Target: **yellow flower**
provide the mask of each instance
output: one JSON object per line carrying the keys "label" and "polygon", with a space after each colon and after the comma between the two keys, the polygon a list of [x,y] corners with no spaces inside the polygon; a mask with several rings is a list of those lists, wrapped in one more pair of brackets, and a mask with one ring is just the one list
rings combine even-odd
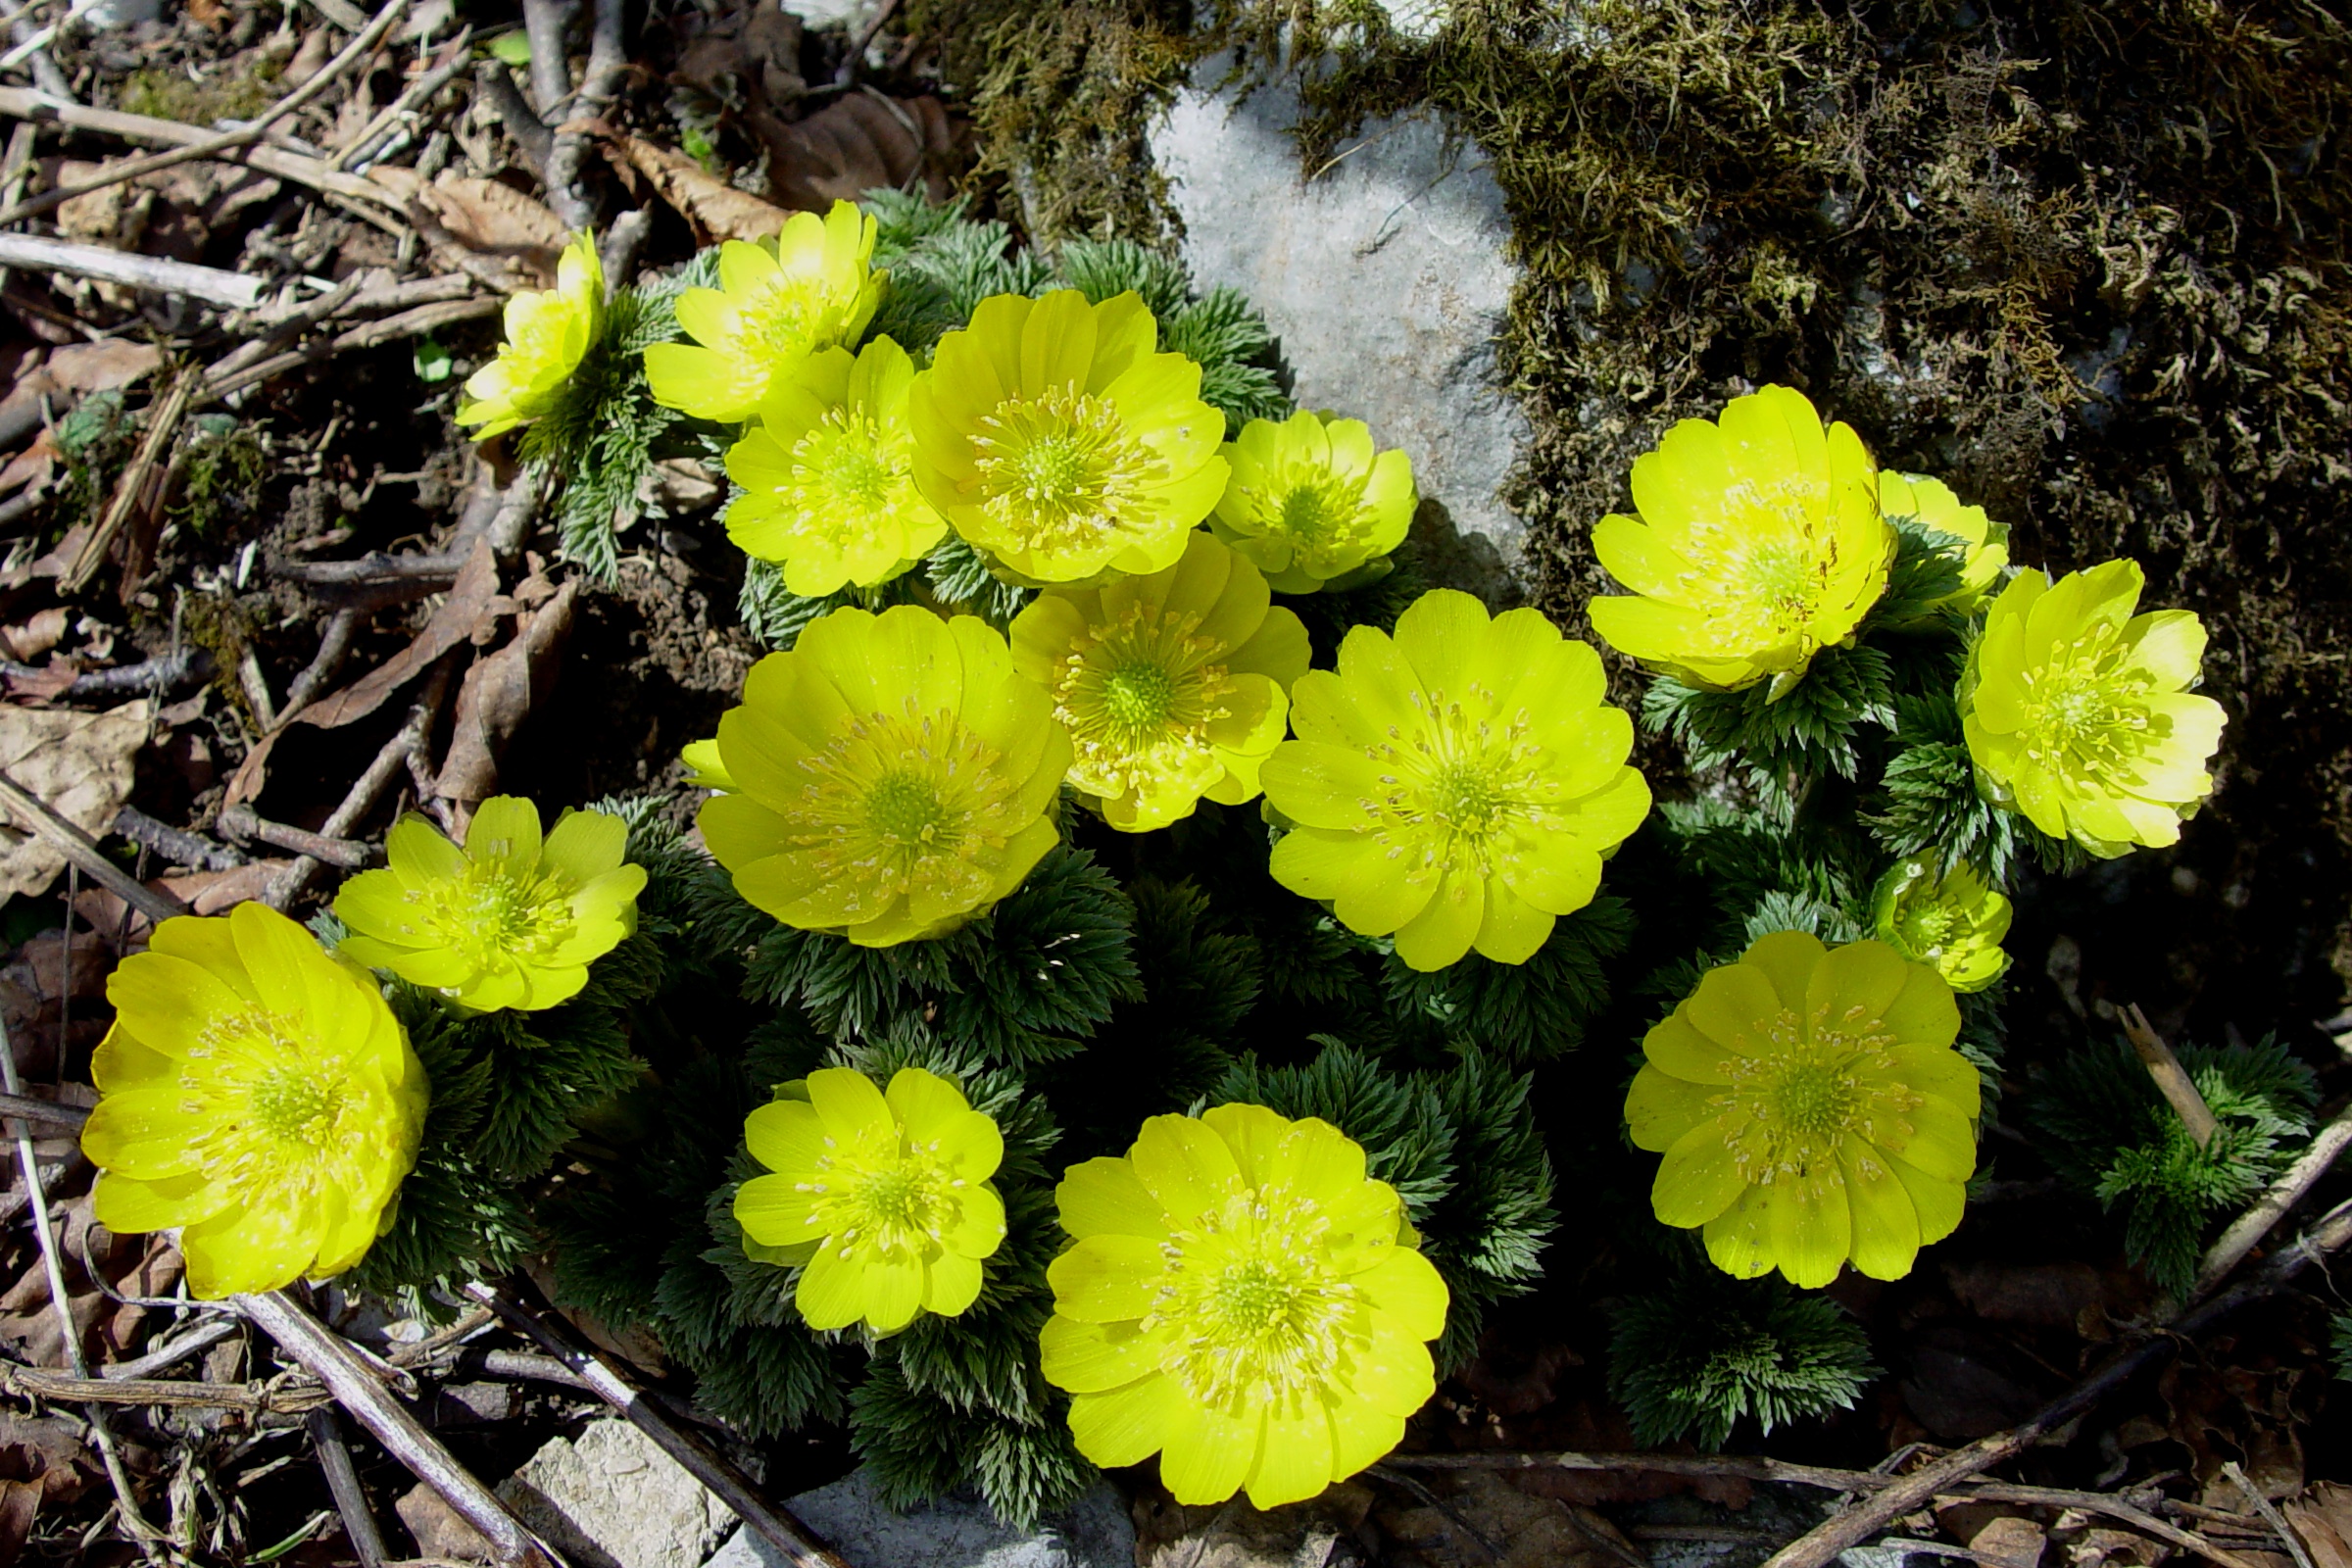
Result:
{"label": "yellow flower", "polygon": [[1989,987],[2005,972],[2011,959],[2000,945],[2011,924],[2012,903],[1966,863],[1957,863],[1938,879],[1930,860],[1915,857],[1896,863],[1878,883],[1873,895],[1873,919],[1877,936],[1907,959],[1936,967],[1955,992],[1974,993]]}
{"label": "yellow flower", "polygon": [[1882,471],[1880,478],[1880,510],[1886,518],[1911,517],[1921,526],[1959,538],[1966,546],[1960,564],[1958,589],[1939,603],[1963,614],[1975,611],[2008,566],[2008,526],[1991,520],[1983,506],[1964,505],[1948,486],[1931,477]]}
{"label": "yellow flower", "polygon": [[2167,846],[2214,787],[2207,763],[2218,747],[2225,717],[2219,704],[2186,690],[2198,681],[2206,634],[2196,614],[2181,610],[2133,614],[2144,581],[2138,564],[2126,559],[2069,574],[2054,584],[2041,570],[2021,571],[1993,602],[1962,681],[1959,710],[1981,791],[1996,804],[2022,812],[2046,836],[2072,840],[2095,857],[2114,858],[2136,845]]}
{"label": "yellow flower", "polygon": [[1757,940],[1737,961],[1711,969],[1666,1021],[1649,1031],[1625,1108],[1636,1147],[1665,1155],[1653,1184],[1653,1209],[1667,1226],[1702,1229],[1709,1257],[1729,1274],[1749,1279],[1777,1267],[1791,1283],[1808,1288],[1830,1284],[1846,1261],[1873,1279],[1896,1279],[1910,1271],[1919,1248],[1944,1238],[1958,1225],[1977,1153],[1971,1123],[1980,1110],[1978,1070],[1952,1047],[1961,1020],[1949,987],[1932,966],[1907,961],[1886,944],[1865,940],[1830,951],[1808,933],[1780,931]]}
{"label": "yellow flower", "polygon": [[996,1251],[1005,1235],[1004,1207],[991,1180],[1002,1161],[1003,1141],[995,1121],[973,1109],[953,1082],[911,1066],[896,1072],[885,1096],[863,1072],[831,1066],[787,1089],[801,1094],[758,1107],[745,1122],[748,1150],[770,1173],[743,1183],[733,1212],[761,1258],[805,1267],[795,1289],[796,1305],[810,1328],[829,1331],[862,1321],[878,1334],[902,1329],[922,1310],[953,1317],[970,1306],[982,1289],[982,1261]]}
{"label": "yellow flower", "polygon": [[1826,429],[1810,402],[1790,388],[1770,386],[1728,404],[1719,422],[1685,419],[1633,465],[1632,487],[1640,518],[1611,514],[1592,531],[1593,552],[1631,596],[1595,598],[1588,608],[1594,629],[1617,651],[1700,687],[1730,691],[1771,679],[1777,695],[1794,684],[1817,652],[1849,639],[1886,588],[1897,536],[1880,514],[1878,474],[1858,436],[1841,421]]}
{"label": "yellow flower", "polygon": [[1016,617],[1009,630],[1016,668],[1052,692],[1056,716],[1075,744],[1069,781],[1097,802],[1110,825],[1130,832],[1158,828],[1191,813],[1200,797],[1235,806],[1258,794],[1258,769],[1284,736],[1289,688],[1307,668],[1310,653],[1305,627],[1291,611],[1271,608],[1268,587],[1256,568],[1206,533],[1194,532],[1181,562],[1150,576],[1120,578],[1100,589],[1048,589]]}
{"label": "yellow flower", "polygon": [[558,285],[550,291],[517,293],[504,307],[505,337],[494,360],[467,379],[456,419],[462,424],[481,424],[473,439],[484,440],[551,412],[576,368],[601,335],[605,313],[605,283],[599,255],[590,236],[576,235],[559,259]]}
{"label": "yellow flower", "polygon": [[1631,718],[1607,704],[1599,659],[1588,645],[1567,640],[1535,610],[1513,610],[1492,619],[1470,595],[1443,589],[1424,595],[1398,618],[1394,638],[1358,625],[1343,640],[1337,672],[1311,670],[1293,687],[1292,724],[1298,739],[1279,746],[1260,773],[1270,806],[1297,824],[1274,848],[1271,872],[1280,884],[1310,899],[1332,901],[1340,922],[1365,935],[1395,935],[1396,955],[1416,970],[1442,969],[1473,949],[1497,962],[1523,963],[1544,944],[1556,919],[1592,902],[1603,860],[1644,819],[1651,796],[1640,773],[1625,764],[1634,739]]}
{"label": "yellow flower", "polygon": [[1253,418],[1223,451],[1233,472],[1208,525],[1261,570],[1277,592],[1300,594],[1375,578],[1385,570],[1385,558],[1403,541],[1419,502],[1408,457],[1398,450],[1376,452],[1366,423],[1301,410],[1282,423]]}
{"label": "yellow flower", "polygon": [[791,651],[764,658],[747,677],[743,704],[722,716],[717,741],[721,769],[738,793],[714,794],[697,817],[707,845],[746,900],[790,926],[845,930],[854,943],[881,947],[946,933],[1010,893],[1058,838],[1051,811],[1072,752],[1044,690],[1015,673],[1004,638],[974,616],[943,620],[915,606],[898,606],[878,615],[849,608],[811,621]]}
{"label": "yellow flower", "polygon": [[582,990],[590,963],[610,952],[635,927],[635,901],[648,879],[644,868],[624,862],[627,829],[618,817],[592,811],[567,811],[543,841],[538,809],[528,799],[501,796],[485,801],[472,817],[462,849],[426,817],[411,813],[387,836],[388,868],[360,873],[345,884],[334,903],[335,913],[353,933],[340,946],[346,956],[431,989],[471,1010],[541,1009],[561,1004]]}
{"label": "yellow flower", "polygon": [[803,361],[759,409],[760,419],[727,454],[726,472],[742,490],[724,518],[730,537],[749,556],[782,564],[785,587],[795,595],[819,599],[851,584],[868,588],[898,575],[932,549],[947,532],[947,521],[914,488],[910,469],[912,443],[906,411],[914,370],[909,355],[884,335],[854,356],[837,347]]}
{"label": "yellow flower", "polygon": [[101,1171],[93,1200],[97,1219],[126,1235],[177,1228],[190,1290],[203,1299],[276,1289],[303,1277],[323,1278],[354,1267],[391,1221],[400,1183],[415,1162],[428,1093],[424,1072],[371,976],[327,955],[302,925],[251,902],[218,918],[171,918],[157,927],[148,952],[125,958],[107,982],[117,1020],[95,1054],[92,1071],[103,1098],[82,1132],[82,1149]]}
{"label": "yellow flower", "polygon": [[1449,1296],[1438,1272],[1420,1253],[1394,1188],[1367,1177],[1363,1149],[1321,1119],[1292,1121],[1258,1105],[1222,1104],[1198,1118],[1165,1114],[1147,1121],[1127,1156],[1091,1159],[1070,1169],[1056,1192],[1062,1228],[1076,1240],[1049,1268],[1055,1307],[1042,1334],[1043,1376],[1072,1396],[1069,1419],[1079,1451],[1104,1468],[1135,1464],[1158,1451],[1162,1481],[1184,1504],[1220,1503],[1243,1487],[1259,1509],[1305,1499],[1389,1453],[1435,1388],[1428,1343],[1444,1331]]}
{"label": "yellow flower", "polygon": [[692,344],[652,344],[644,354],[649,385],[656,402],[701,418],[729,423],[743,420],[785,384],[803,359],[825,348],[856,343],[875,313],[884,279],[868,266],[878,233],[876,220],[846,201],[836,201],[827,215],[796,214],[771,242],[727,241],[721,246],[718,264],[720,289],[688,288],[677,302],[676,318]]}
{"label": "yellow flower", "polygon": [[1201,368],[1184,355],[1154,352],[1157,324],[1132,291],[1096,306],[1072,289],[1034,299],[1004,294],[982,301],[966,329],[945,335],[911,393],[915,483],[963,537],[1029,584],[1081,582],[1108,569],[1143,576],[1176,564],[1188,534],[1207,514],[1224,489],[1223,416],[1198,398]]}

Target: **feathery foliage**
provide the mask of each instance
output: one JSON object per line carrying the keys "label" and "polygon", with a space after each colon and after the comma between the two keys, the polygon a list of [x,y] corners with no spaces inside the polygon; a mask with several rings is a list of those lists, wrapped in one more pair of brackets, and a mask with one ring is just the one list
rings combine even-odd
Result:
{"label": "feathery foliage", "polygon": [[1740,1282],[1707,1268],[1681,1269],[1667,1290],[1629,1298],[1615,1307],[1608,1378],[1610,1391],[1632,1417],[1636,1440],[1647,1447],[1692,1439],[1702,1450],[1720,1450],[1741,1419],[1752,1418],[1765,1436],[1781,1425],[1851,1407],[1864,1387],[1878,1376],[1864,1329],[1838,1305],[1819,1296],[1799,1294],[1778,1278]]}

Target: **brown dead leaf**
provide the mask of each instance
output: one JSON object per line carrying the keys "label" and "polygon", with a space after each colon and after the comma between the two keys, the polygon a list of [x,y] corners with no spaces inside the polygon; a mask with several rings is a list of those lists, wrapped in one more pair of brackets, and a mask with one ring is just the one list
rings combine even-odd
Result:
{"label": "brown dead leaf", "polygon": [[2312,1484],[2302,1494],[2283,1502],[2280,1508],[2289,1526],[2309,1553],[2315,1568],[2352,1568],[2352,1486],[2324,1481]]}
{"label": "brown dead leaf", "polygon": [[906,189],[923,186],[934,201],[944,201],[950,192],[950,163],[956,135],[944,108],[935,97],[897,99],[866,90],[853,94],[794,124],[768,122],[757,127],[769,148],[770,196],[794,210],[823,212],[836,200],[856,200],[867,190],[884,187]]}
{"label": "brown dead leaf", "polygon": [[[146,887],[177,899],[197,915],[219,915],[236,905],[264,897],[272,882],[295,862],[289,857],[258,859],[224,871],[177,870],[146,882]],[[144,949],[153,924],[141,911],[129,909],[116,894],[101,888],[82,888],[74,907],[92,928],[118,937],[124,956]]]}
{"label": "brown dead leaf", "polygon": [[[149,738],[155,705],[143,699],[98,713],[0,706],[0,766],[19,785],[92,836],[105,832],[128,798],[131,786],[133,759]],[[0,828],[0,895],[40,896],[66,865],[65,857],[44,839],[12,825]]]}
{"label": "brown dead leaf", "polygon": [[478,539],[446,599],[412,644],[381,666],[342,690],[304,708],[295,720],[324,728],[341,727],[368,715],[395,692],[460,644],[473,638],[489,617],[498,587],[496,559],[487,541]]}
{"label": "brown dead leaf", "polygon": [[430,185],[386,175],[381,182],[409,197],[410,218],[443,266],[464,271],[506,293],[553,287],[560,254],[569,237],[561,220],[542,202],[499,181],[463,176],[445,170]]}
{"label": "brown dead leaf", "polygon": [[700,241],[726,240],[758,241],[776,234],[792,213],[736,188],[710,174],[687,156],[634,136],[622,135],[612,139],[627,165],[652,182],[660,196],[690,221]]}
{"label": "brown dead leaf", "polygon": [[153,344],[113,339],[53,349],[42,368],[56,387],[82,394],[125,387],[157,368],[163,361],[160,349]]}
{"label": "brown dead leaf", "polygon": [[439,797],[470,806],[497,792],[499,756],[516,731],[553,689],[578,588],[576,579],[565,582],[548,605],[521,617],[514,640],[468,669],[458,696],[451,744],[434,790]]}
{"label": "brown dead leaf", "polygon": [[23,489],[36,497],[45,492],[54,480],[59,466],[66,461],[65,455],[56,443],[52,429],[45,427],[38,431],[29,447],[12,459],[0,472],[0,495]]}
{"label": "brown dead leaf", "polygon": [[[36,612],[19,624],[0,628],[0,644],[4,644],[10,658],[20,662],[29,662],[49,652],[63,637],[68,625],[67,612],[61,607],[51,607]],[[8,488],[4,476],[0,476],[0,492]]]}
{"label": "brown dead leaf", "polygon": [[17,1560],[42,1506],[69,1505],[100,1481],[101,1459],[62,1421],[52,1416],[0,1414],[0,1568]]}
{"label": "brown dead leaf", "polygon": [[74,1021],[74,1046],[94,1046],[101,1029],[98,1020],[105,980],[116,959],[113,951],[95,928],[74,933],[70,950],[61,929],[30,936],[0,969],[0,1007],[21,1074],[39,1080],[56,1077],[61,1034],[70,1010]]}

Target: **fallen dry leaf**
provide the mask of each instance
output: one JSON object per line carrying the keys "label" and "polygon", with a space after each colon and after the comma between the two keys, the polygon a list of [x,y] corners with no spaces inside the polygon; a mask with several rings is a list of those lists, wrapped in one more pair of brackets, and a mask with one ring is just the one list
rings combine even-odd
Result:
{"label": "fallen dry leaf", "polygon": [[823,212],[836,200],[854,200],[874,188],[912,189],[918,182],[936,202],[949,195],[948,162],[955,134],[942,104],[934,98],[896,99],[868,91],[856,93],[798,122],[760,126],[770,153],[770,192],[775,200],[794,210]]}
{"label": "fallen dry leaf", "polygon": [[446,170],[429,185],[406,170],[371,170],[370,176],[405,199],[413,222],[444,268],[463,271],[503,292],[543,289],[555,284],[559,255],[569,237],[560,219],[540,201],[499,181],[462,176]]}
{"label": "fallen dry leaf", "polygon": [[569,629],[578,583],[567,580],[545,607],[524,614],[511,643],[469,668],[458,696],[450,747],[435,787],[436,795],[470,807],[497,792],[499,756],[534,709],[545,702],[554,685],[563,646]]}
{"label": "fallen dry leaf", "polygon": [[651,181],[659,195],[691,222],[700,241],[724,240],[756,241],[777,234],[792,213],[738,189],[705,172],[691,158],[642,139],[622,134],[613,140],[626,164]]}
{"label": "fallen dry leaf", "polygon": [[[93,837],[106,831],[131,793],[133,758],[149,739],[155,705],[144,698],[100,713],[0,706],[0,767],[19,785]],[[38,836],[12,825],[0,828],[0,895],[40,896],[67,865],[64,855]]]}
{"label": "fallen dry leaf", "polygon": [[31,444],[0,469],[0,495],[30,487],[26,493],[36,497],[45,492],[54,479],[59,465],[65,461],[65,455],[56,443],[52,428],[44,427],[36,433]]}
{"label": "fallen dry leaf", "polygon": [[[290,857],[257,859],[224,871],[176,870],[147,881],[146,887],[176,899],[197,915],[219,915],[236,905],[264,897],[273,881],[295,863]],[[143,912],[129,909],[111,890],[84,887],[75,901],[74,909],[90,927],[117,937],[121,952],[125,956],[144,949],[153,924]]]}
{"label": "fallen dry leaf", "polygon": [[[61,607],[50,607],[35,613],[17,625],[0,628],[0,644],[4,644],[11,659],[27,662],[49,652],[63,638],[69,622],[66,611]],[[0,476],[0,491],[8,488],[4,476]]]}
{"label": "fallen dry leaf", "polygon": [[2300,1494],[2283,1502],[2280,1508],[2288,1524],[2311,1556],[2315,1568],[2352,1568],[2352,1487],[2325,1481],[2312,1484]]}

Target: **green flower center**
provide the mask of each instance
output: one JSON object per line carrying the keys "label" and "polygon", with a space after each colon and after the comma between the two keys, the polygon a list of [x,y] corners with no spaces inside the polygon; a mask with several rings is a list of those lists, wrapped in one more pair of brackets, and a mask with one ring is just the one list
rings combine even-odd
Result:
{"label": "green flower center", "polygon": [[1497,769],[1481,761],[1452,763],[1439,768],[1428,789],[1432,812],[1459,834],[1484,835],[1493,828],[1509,804],[1497,790]]}
{"label": "green flower center", "polygon": [[2144,701],[2154,682],[2148,672],[2127,666],[2127,650],[2114,625],[2101,620],[2071,642],[2052,650],[2041,665],[2019,673],[2026,706],[2021,735],[2027,760],[2048,769],[2082,778],[2111,777],[2127,771],[2148,738],[2152,716]]}
{"label": "green flower center", "polygon": [[1732,1082],[1712,1100],[1723,1110],[1727,1144],[1743,1178],[1751,1183],[1837,1175],[1838,1151],[1850,1137],[1872,1146],[1891,1143],[1899,1147],[1912,1130],[1908,1117],[1924,1099],[1894,1077],[1893,1037],[1857,1005],[1835,1017],[1825,1008],[1809,1020],[1785,1007],[1757,1031],[1773,1049],[1752,1055],[1726,1052],[1719,1065]]}
{"label": "green flower center", "polygon": [[896,1125],[820,1153],[805,1190],[814,1195],[817,1218],[828,1233],[827,1245],[845,1250],[869,1250],[885,1256],[920,1255],[937,1251],[956,1204],[956,1193],[965,1185],[932,1154],[906,1148]]}
{"label": "green flower center", "polygon": [[858,418],[843,410],[833,410],[795,446],[795,463],[811,473],[837,497],[878,508],[889,503],[899,472],[881,457],[882,437],[870,421]]}
{"label": "green flower center", "polygon": [[1166,464],[1137,439],[1109,401],[1057,385],[1033,399],[1007,399],[981,419],[972,443],[983,507],[1000,525],[1030,548],[1056,549],[1091,546],[1148,516],[1151,486],[1165,478]]}
{"label": "green flower center", "polygon": [[1195,1229],[1178,1228],[1162,1250],[1164,1268],[1142,1329],[1163,1336],[1161,1366],[1193,1398],[1214,1406],[1257,1408],[1320,1389],[1363,1333],[1364,1306],[1350,1283],[1334,1268],[1328,1248],[1329,1219],[1317,1201],[1262,1189],[1229,1198],[1219,1208],[1201,1215]]}
{"label": "green flower center", "polygon": [[1157,784],[1205,790],[1222,771],[1208,735],[1209,726],[1231,712],[1225,701],[1236,688],[1226,665],[1217,662],[1230,651],[1221,641],[1198,635],[1200,617],[1135,603],[1112,621],[1089,626],[1061,662],[1053,686],[1056,717],[1073,737],[1073,779],[1087,792],[1115,800],[1138,786]]}
{"label": "green flower center", "polygon": [[1788,1063],[1778,1082],[1769,1091],[1775,1102],[1775,1114],[1790,1129],[1812,1137],[1823,1137],[1843,1132],[1850,1123],[1859,1099],[1856,1085],[1848,1074],[1827,1063],[1800,1060]]}
{"label": "green flower center", "polygon": [[300,1068],[282,1068],[267,1074],[252,1089],[253,1115],[265,1130],[278,1138],[316,1148],[321,1146],[332,1127],[341,1097],[340,1089]]}
{"label": "green flower center", "polygon": [[445,950],[465,956],[479,973],[513,964],[546,964],[574,934],[577,925],[569,902],[572,889],[568,879],[553,873],[516,878],[503,859],[468,860],[460,875],[404,889],[404,917],[397,934],[418,946]]}
{"label": "green flower center", "polygon": [[803,855],[803,867],[817,885],[852,884],[870,900],[924,893],[966,908],[986,895],[996,855],[1033,816],[1019,808],[1019,781],[1001,771],[1002,756],[947,710],[920,714],[909,698],[905,712],[847,719],[823,751],[799,762],[807,781],[783,808],[787,842]]}
{"label": "green flower center", "polygon": [[195,1124],[188,1147],[205,1178],[258,1197],[274,1187],[316,1187],[329,1181],[355,1155],[350,1125],[372,1108],[355,1089],[339,1048],[350,1043],[316,1040],[302,1016],[257,1008],[213,1020],[194,1040],[181,1069],[179,1112]]}
{"label": "green flower center", "polygon": [[1941,904],[1923,903],[1900,909],[1897,922],[1897,931],[1901,944],[1913,957],[1933,961],[1964,928],[1964,923],[1957,912]]}
{"label": "green flower center", "polygon": [[1389,738],[1366,748],[1366,756],[1378,768],[1383,794],[1356,802],[1366,818],[1362,829],[1405,861],[1407,878],[1432,881],[1452,867],[1485,878],[1520,862],[1522,837],[1533,840],[1555,824],[1544,776],[1552,760],[1532,736],[1531,714],[1523,708],[1506,718],[1498,711],[1495,692],[1473,680],[1458,701],[1436,689],[1409,693],[1419,723],[1390,728]]}

